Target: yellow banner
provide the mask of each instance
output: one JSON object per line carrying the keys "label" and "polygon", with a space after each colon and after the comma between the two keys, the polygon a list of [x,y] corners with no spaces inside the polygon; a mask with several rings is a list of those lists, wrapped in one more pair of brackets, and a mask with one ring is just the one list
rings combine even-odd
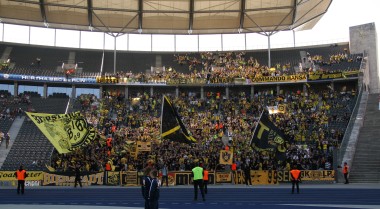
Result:
{"label": "yellow banner", "polygon": [[49,140],[57,150],[60,153],[68,153],[80,147],[85,145],[89,142],[95,139],[96,135],[96,131],[92,126],[88,124],[84,116],[82,116],[80,112],[75,112],[67,114],[55,114],[37,113],[25,112],[29,117],[41,131]]}
{"label": "yellow banner", "polygon": [[275,184],[277,183],[275,180],[275,175],[273,175],[273,172],[275,171],[270,171],[264,170],[266,171],[251,170],[250,173],[251,177],[251,181],[253,185],[262,185]]}
{"label": "yellow banner", "polygon": [[[16,171],[0,171],[0,181],[12,181],[17,180],[15,174]],[[43,172],[41,171],[27,171],[27,175],[28,175],[26,179],[24,180],[33,181],[38,181],[43,180]]]}
{"label": "yellow banner", "polygon": [[302,81],[307,79],[306,75],[290,75],[288,76],[263,76],[257,77],[253,79],[252,78],[252,82],[280,82],[297,81]]}
{"label": "yellow banner", "polygon": [[[335,179],[335,171],[333,170],[301,170],[301,177],[302,181],[334,181]],[[291,176],[289,171],[277,171],[277,181],[280,182],[290,182],[291,180]]]}
{"label": "yellow banner", "polygon": [[151,142],[144,142],[138,141],[137,144],[137,151],[140,152],[145,152],[143,151],[150,152],[151,150]]}
{"label": "yellow banner", "polygon": [[121,172],[120,175],[121,185],[126,186],[138,186],[138,175],[137,171],[123,171],[125,172]]}
{"label": "yellow banner", "polygon": [[216,179],[216,183],[231,183],[232,181],[232,174],[231,172],[225,173],[217,172],[215,175]]}
{"label": "yellow banner", "polygon": [[[48,186],[46,185],[55,186],[73,186],[74,184],[75,179],[75,175],[73,172],[71,176],[69,176],[56,174],[44,173],[43,182],[42,181],[42,186]],[[103,185],[104,173],[105,172],[100,172],[95,174],[83,175],[81,178],[81,183],[86,186],[95,185]]]}
{"label": "yellow banner", "polygon": [[233,155],[232,151],[221,150],[220,153],[220,157],[219,164],[227,164],[231,165],[233,160]]}

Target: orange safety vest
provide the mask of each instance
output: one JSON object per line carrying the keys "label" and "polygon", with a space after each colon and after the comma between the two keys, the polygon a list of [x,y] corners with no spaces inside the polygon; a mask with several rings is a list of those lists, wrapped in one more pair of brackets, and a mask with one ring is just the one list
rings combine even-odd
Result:
{"label": "orange safety vest", "polygon": [[20,170],[22,171],[18,170],[16,171],[17,179],[20,180],[25,180],[26,171],[24,170]]}
{"label": "orange safety vest", "polygon": [[107,161],[106,166],[106,171],[111,171],[111,166]]}
{"label": "orange safety vest", "polygon": [[204,174],[203,179],[204,181],[208,181],[208,174],[209,174],[207,170],[204,170]]}
{"label": "orange safety vest", "polygon": [[290,171],[291,175],[294,179],[295,180],[299,179],[301,171],[297,169],[294,169]]}
{"label": "orange safety vest", "polygon": [[106,142],[108,147],[111,147],[111,144],[112,138],[107,138],[107,141]]}
{"label": "orange safety vest", "polygon": [[343,172],[344,174],[348,173],[348,166],[346,164],[343,168]]}
{"label": "orange safety vest", "polygon": [[236,171],[237,167],[236,163],[234,163],[231,165],[231,169],[232,171]]}

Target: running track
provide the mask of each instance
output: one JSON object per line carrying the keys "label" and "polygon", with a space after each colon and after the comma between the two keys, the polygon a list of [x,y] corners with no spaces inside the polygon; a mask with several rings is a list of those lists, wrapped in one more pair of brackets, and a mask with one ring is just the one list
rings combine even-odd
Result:
{"label": "running track", "polygon": [[[241,186],[235,187],[230,185],[222,186],[209,186],[209,194],[206,195],[206,201],[203,202],[199,194],[198,201],[193,201],[193,188],[189,186],[184,186],[168,187],[161,188],[160,209],[222,209],[226,208],[237,209],[260,208],[283,209],[289,208],[293,209],[304,208],[316,209],[321,208],[380,208],[380,185],[344,185],[332,184],[330,185],[301,185],[301,194],[291,194],[290,185],[246,187]],[[102,209],[106,208],[115,209],[140,209],[144,208],[144,203],[141,196],[140,188],[110,187],[86,187],[82,188],[60,187],[49,187],[27,188],[24,195],[17,195],[15,188],[0,188],[0,209],[61,209],[65,208],[74,209]]]}

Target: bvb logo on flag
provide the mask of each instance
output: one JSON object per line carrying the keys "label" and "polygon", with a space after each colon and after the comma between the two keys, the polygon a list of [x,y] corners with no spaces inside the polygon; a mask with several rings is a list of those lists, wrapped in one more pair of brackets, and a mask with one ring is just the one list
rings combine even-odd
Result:
{"label": "bvb logo on flag", "polygon": [[220,158],[219,163],[222,164],[232,164],[232,160],[233,156],[231,151],[221,150],[220,153]]}
{"label": "bvb logo on flag", "polygon": [[285,113],[286,109],[286,105],[284,104],[279,104],[278,107],[278,112],[281,113]]}

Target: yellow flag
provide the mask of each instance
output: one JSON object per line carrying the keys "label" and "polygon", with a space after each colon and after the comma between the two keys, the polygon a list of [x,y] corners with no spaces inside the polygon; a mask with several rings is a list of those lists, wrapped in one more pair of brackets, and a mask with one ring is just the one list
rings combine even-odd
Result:
{"label": "yellow flag", "polygon": [[219,164],[229,164],[231,165],[233,161],[233,152],[231,150],[227,151],[225,150],[221,150],[220,153],[220,157]]}
{"label": "yellow flag", "polygon": [[279,104],[278,107],[278,113],[285,113],[286,111],[286,104]]}
{"label": "yellow flag", "polygon": [[25,112],[29,117],[54,146],[60,154],[64,153],[68,153],[76,149],[85,145],[96,138],[96,132],[93,126],[88,124],[84,116],[79,112],[75,112],[67,114],[57,114],[37,113]]}

